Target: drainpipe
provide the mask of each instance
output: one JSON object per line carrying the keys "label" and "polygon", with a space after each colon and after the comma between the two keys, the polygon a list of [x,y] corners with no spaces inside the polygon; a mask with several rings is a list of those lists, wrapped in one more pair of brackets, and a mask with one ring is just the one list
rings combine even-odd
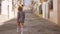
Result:
{"label": "drainpipe", "polygon": [[9,0],[7,0],[8,2],[8,7],[7,5],[8,14],[7,12],[8,16],[8,20],[9,18]]}

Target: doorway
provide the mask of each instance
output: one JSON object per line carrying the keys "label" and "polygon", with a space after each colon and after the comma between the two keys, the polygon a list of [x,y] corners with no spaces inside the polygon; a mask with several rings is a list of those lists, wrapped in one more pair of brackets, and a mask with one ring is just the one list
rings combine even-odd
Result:
{"label": "doorway", "polygon": [[43,0],[40,0],[39,11],[39,15],[44,16],[42,15],[43,13],[42,8]]}
{"label": "doorway", "polygon": [[50,0],[49,3],[49,9],[48,18],[51,19],[52,19],[53,14],[52,16],[53,12],[53,0]]}

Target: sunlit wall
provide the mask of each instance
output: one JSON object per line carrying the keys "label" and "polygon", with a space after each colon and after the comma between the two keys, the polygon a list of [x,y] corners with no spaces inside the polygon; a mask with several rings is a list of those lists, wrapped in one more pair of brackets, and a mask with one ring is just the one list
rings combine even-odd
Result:
{"label": "sunlit wall", "polygon": [[12,10],[12,0],[2,0],[2,4],[1,9],[2,15],[7,15],[9,19],[10,18],[14,17],[14,12]]}

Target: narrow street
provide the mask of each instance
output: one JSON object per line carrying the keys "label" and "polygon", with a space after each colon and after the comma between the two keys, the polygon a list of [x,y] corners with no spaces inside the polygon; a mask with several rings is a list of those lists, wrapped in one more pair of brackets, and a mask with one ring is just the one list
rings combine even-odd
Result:
{"label": "narrow street", "polygon": [[[49,21],[37,16],[30,12],[32,11],[28,10],[26,11],[25,12],[25,23],[24,30],[24,34],[60,34],[60,28],[58,27],[53,23]],[[16,28],[17,30],[16,25],[16,18],[14,18],[8,21],[4,22],[4,24],[0,26],[0,34],[17,34]],[[21,32],[17,33],[20,34],[20,33]]]}

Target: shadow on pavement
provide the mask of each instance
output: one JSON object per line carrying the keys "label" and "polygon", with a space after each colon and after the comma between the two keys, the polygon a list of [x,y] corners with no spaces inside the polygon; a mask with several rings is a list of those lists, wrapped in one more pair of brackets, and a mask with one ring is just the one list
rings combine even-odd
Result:
{"label": "shadow on pavement", "polygon": [[0,26],[0,31],[4,31],[16,29],[16,18],[12,19],[8,21],[4,22],[4,24]]}

